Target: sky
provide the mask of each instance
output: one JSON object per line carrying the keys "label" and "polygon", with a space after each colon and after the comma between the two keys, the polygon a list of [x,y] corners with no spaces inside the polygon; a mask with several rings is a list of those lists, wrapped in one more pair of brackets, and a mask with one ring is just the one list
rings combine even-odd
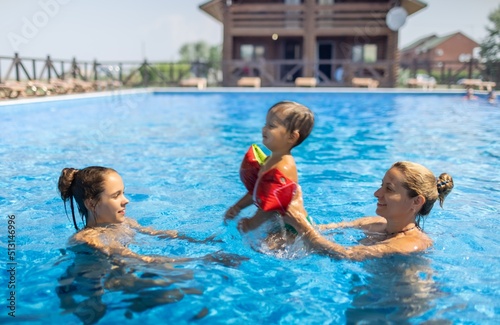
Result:
{"label": "sky", "polygon": [[[207,1],[200,0],[30,0],[0,0],[0,56],[12,57],[16,51],[21,57],[44,58],[48,55],[55,59],[71,59],[109,61],[142,61],[145,57],[150,61],[168,61],[177,60],[180,47],[184,44],[205,40],[210,45],[222,44],[222,24],[198,8]],[[424,36],[435,34],[440,36],[459,31],[480,43],[487,35],[486,29],[489,13],[500,6],[500,0],[423,0],[429,5],[425,9],[409,17],[399,33],[399,44],[401,48]]]}

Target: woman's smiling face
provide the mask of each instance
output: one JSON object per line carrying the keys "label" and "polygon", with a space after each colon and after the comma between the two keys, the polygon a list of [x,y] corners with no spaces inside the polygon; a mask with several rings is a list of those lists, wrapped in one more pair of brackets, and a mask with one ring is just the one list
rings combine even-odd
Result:
{"label": "woman's smiling face", "polygon": [[108,172],[104,177],[104,189],[99,198],[99,202],[96,204],[95,208],[90,210],[94,215],[97,224],[122,223],[125,219],[125,214],[126,210],[125,207],[130,201],[125,197],[123,180],[117,172]]}
{"label": "woman's smiling face", "polygon": [[395,168],[392,168],[387,171],[382,181],[382,186],[373,194],[378,198],[376,213],[381,216],[389,220],[390,219],[396,220],[403,216],[407,215],[415,212],[411,209],[414,207],[413,203],[413,199],[409,197],[407,189],[403,187],[404,177],[402,172]]}

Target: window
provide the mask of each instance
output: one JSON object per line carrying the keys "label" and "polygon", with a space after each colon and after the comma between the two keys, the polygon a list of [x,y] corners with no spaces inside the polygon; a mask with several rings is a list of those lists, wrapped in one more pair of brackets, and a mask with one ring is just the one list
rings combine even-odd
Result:
{"label": "window", "polygon": [[352,61],[355,62],[359,62],[372,63],[377,61],[377,45],[373,44],[367,44],[363,45],[354,45],[352,49]]}
{"label": "window", "polygon": [[262,59],[264,58],[265,50],[264,46],[260,45],[246,44],[242,44],[240,47],[240,53],[241,59],[249,61],[258,59]]}

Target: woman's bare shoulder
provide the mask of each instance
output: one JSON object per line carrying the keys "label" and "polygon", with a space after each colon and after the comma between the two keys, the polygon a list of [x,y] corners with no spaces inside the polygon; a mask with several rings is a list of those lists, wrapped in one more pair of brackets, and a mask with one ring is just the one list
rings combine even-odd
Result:
{"label": "woman's bare shoulder", "polygon": [[79,243],[77,244],[83,243],[87,243],[89,239],[90,238],[94,237],[96,233],[95,229],[91,228],[86,228],[81,230],[75,234],[70,238],[70,242],[73,243]]}
{"label": "woman's bare shoulder", "polygon": [[134,219],[126,217],[124,223],[127,225],[133,228],[137,228],[142,226]]}
{"label": "woman's bare shoulder", "polygon": [[392,249],[396,252],[403,253],[411,253],[416,252],[423,251],[432,246],[433,244],[432,240],[424,233],[420,231],[416,231],[415,233],[409,234],[402,234],[384,241],[388,248]]}

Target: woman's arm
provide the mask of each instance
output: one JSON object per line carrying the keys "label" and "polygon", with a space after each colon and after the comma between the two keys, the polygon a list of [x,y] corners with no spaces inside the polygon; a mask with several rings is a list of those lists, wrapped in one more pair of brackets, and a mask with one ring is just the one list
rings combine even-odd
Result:
{"label": "woman's arm", "polygon": [[327,239],[313,229],[302,235],[303,239],[309,247],[318,253],[338,259],[346,259],[359,261],[371,258],[378,258],[392,254],[406,254],[424,250],[427,247],[420,247],[415,240],[403,238],[395,238],[382,241],[374,245],[368,246],[356,245],[358,246],[345,247]]}
{"label": "woman's arm", "polygon": [[330,256],[334,258],[342,259],[361,260],[369,258],[381,257],[388,254],[400,253],[404,254],[424,250],[430,246],[430,241],[426,241],[422,236],[417,236],[413,237],[409,236],[391,238],[380,242],[371,246],[359,246],[345,247],[327,239],[317,232],[311,224],[305,220],[305,211],[302,205],[302,196],[299,188],[294,199],[288,208],[287,213],[284,217],[284,221],[294,227],[307,245],[316,252],[322,254]]}
{"label": "woman's arm", "polygon": [[127,218],[127,222],[131,228],[132,228],[136,230],[141,233],[154,236],[161,236],[164,238],[177,238],[178,236],[178,232],[174,230],[157,230],[151,227],[145,227],[140,225],[137,221],[133,219]]}
{"label": "woman's arm", "polygon": [[97,250],[110,257],[116,257],[133,258],[148,263],[167,263],[180,262],[184,259],[176,259],[160,256],[155,256],[141,255],[134,252],[117,241],[111,238],[104,243],[101,239],[99,233],[98,235],[94,229],[88,229],[80,232],[73,236],[72,242],[76,244],[85,244]]}
{"label": "woman's arm", "polygon": [[128,218],[127,219],[128,224],[134,229],[141,233],[149,235],[156,236],[162,239],[169,238],[186,240],[190,242],[197,243],[215,242],[218,240],[214,240],[215,234],[207,238],[202,240],[190,237],[186,235],[180,234],[175,230],[158,230],[151,227],[146,227],[142,226],[135,220]]}
{"label": "woman's arm", "polygon": [[386,225],[386,221],[384,218],[377,216],[371,217],[364,217],[360,218],[350,221],[343,221],[338,223],[334,223],[318,225],[318,230],[324,230],[340,228],[359,228],[367,231],[374,232],[380,232],[384,230]]}

